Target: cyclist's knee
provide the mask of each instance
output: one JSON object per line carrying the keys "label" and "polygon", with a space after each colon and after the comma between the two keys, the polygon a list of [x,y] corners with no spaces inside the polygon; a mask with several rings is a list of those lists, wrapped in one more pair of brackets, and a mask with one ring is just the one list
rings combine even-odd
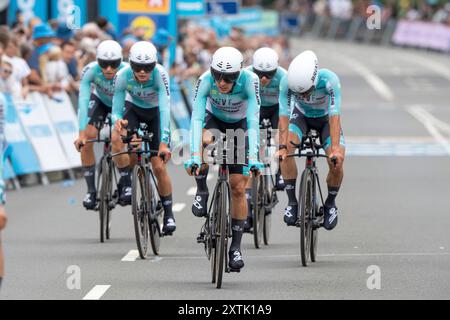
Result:
{"label": "cyclist's knee", "polygon": [[86,127],[86,137],[88,140],[95,139],[97,138],[98,132],[96,128],[90,125]]}
{"label": "cyclist's knee", "polygon": [[245,192],[247,183],[247,179],[240,179],[237,181],[233,181],[231,182],[231,186],[232,194],[233,198],[238,198],[245,197]]}
{"label": "cyclist's knee", "polygon": [[167,171],[166,172],[166,168],[163,162],[161,161],[162,162],[153,163],[152,165],[152,169],[154,173],[157,177],[160,176],[165,175]]}

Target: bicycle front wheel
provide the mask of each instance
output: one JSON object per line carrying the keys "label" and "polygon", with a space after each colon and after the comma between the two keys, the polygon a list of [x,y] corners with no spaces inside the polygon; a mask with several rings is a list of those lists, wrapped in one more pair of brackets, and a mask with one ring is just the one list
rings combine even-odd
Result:
{"label": "bicycle front wheel", "polygon": [[104,209],[102,201],[102,190],[104,189],[103,184],[104,184],[105,176],[103,169],[103,163],[105,159],[103,156],[101,160],[99,163],[98,167],[97,186],[97,198],[98,204],[99,218],[99,228],[100,242],[104,244],[105,238],[105,216]]}
{"label": "bicycle front wheel", "polygon": [[140,166],[135,166],[132,178],[132,210],[134,222],[135,233],[136,241],[139,253],[141,259],[145,259],[147,254],[149,238],[149,200],[147,192],[148,188],[147,175],[144,168]]}
{"label": "bicycle front wheel", "polygon": [[300,252],[302,265],[305,267],[307,266],[309,261],[312,235],[312,231],[313,227],[311,218],[312,214],[313,206],[313,199],[312,195],[313,189],[313,178],[312,174],[310,170],[306,169],[302,175],[299,193],[299,203],[300,215],[299,219],[300,225]]}
{"label": "bicycle front wheel", "polygon": [[219,290],[221,288],[222,284],[223,273],[225,268],[225,262],[227,246],[227,223],[228,201],[229,197],[227,191],[228,191],[226,183],[222,183],[219,189],[218,200],[218,210],[216,216],[216,241],[215,256],[216,260],[215,264],[216,286]]}
{"label": "bicycle front wheel", "polygon": [[160,246],[161,235],[162,229],[161,229],[163,221],[162,222],[163,216],[163,210],[162,206],[158,201],[155,190],[150,182],[149,184],[149,191],[148,193],[151,200],[150,219],[149,224],[150,222],[149,230],[151,247],[154,254],[157,255],[159,254]]}
{"label": "bicycle front wheel", "polygon": [[106,237],[108,240],[110,237],[110,206],[111,182],[111,173],[107,157],[103,157],[101,164],[101,182],[99,200],[100,229],[101,241],[102,243]]}

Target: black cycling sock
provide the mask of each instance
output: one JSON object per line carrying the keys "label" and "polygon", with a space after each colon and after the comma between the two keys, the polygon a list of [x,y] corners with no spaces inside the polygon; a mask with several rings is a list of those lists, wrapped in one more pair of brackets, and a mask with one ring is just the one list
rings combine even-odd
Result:
{"label": "black cycling sock", "polygon": [[162,196],[160,196],[161,200],[164,210],[164,218],[167,219],[172,217],[173,219],[172,202],[173,204],[172,198],[172,194],[169,195],[164,197]]}
{"label": "black cycling sock", "polygon": [[118,169],[120,174],[120,179],[119,184],[123,187],[127,187],[131,186],[131,169],[127,166],[128,167],[120,168]]}
{"label": "black cycling sock", "polygon": [[288,196],[288,200],[289,204],[293,205],[297,205],[298,203],[296,196],[296,179],[292,179],[290,180],[285,180],[285,189]]}
{"label": "black cycling sock", "polygon": [[325,204],[327,207],[331,207],[335,206],[335,200],[338,194],[340,187],[334,187],[328,186],[328,196],[325,202]]}
{"label": "black cycling sock", "polygon": [[209,167],[205,168],[207,169],[201,170],[200,169],[200,174],[197,176],[195,178],[197,186],[197,192],[200,193],[207,193],[208,191],[207,180],[209,169]]}
{"label": "black cycling sock", "polygon": [[251,217],[252,215],[251,205],[251,201],[252,189],[246,189],[246,195],[248,210],[248,216]]}
{"label": "black cycling sock", "polygon": [[94,164],[93,166],[83,167],[84,177],[85,178],[88,189],[88,193],[94,193],[96,192],[95,181],[95,173],[96,167]]}
{"label": "black cycling sock", "polygon": [[240,251],[241,246],[241,242],[243,233],[245,220],[242,220],[232,219],[232,242],[230,246],[230,251]]}

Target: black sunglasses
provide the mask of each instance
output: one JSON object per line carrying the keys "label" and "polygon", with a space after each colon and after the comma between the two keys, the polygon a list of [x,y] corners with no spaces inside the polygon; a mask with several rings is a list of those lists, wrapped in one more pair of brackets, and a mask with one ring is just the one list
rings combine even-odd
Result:
{"label": "black sunglasses", "polygon": [[115,60],[107,60],[97,59],[98,65],[99,63],[100,68],[105,69],[106,69],[109,67],[111,67],[113,69],[117,69],[121,65],[122,61],[121,59]]}
{"label": "black sunglasses", "polygon": [[211,68],[211,73],[215,81],[219,82],[219,84],[222,80],[226,82],[227,83],[232,83],[236,82],[240,75],[240,72],[229,73],[225,73],[214,70],[216,69]]}
{"label": "black sunglasses", "polygon": [[148,64],[144,64],[136,63],[131,61],[130,64],[130,65],[132,69],[135,73],[139,73],[142,71],[144,71],[146,73],[151,73],[154,69],[156,65],[156,62],[155,62]]}
{"label": "black sunglasses", "polygon": [[308,97],[315,91],[316,87],[314,86],[311,87],[311,88],[306,91],[302,93],[301,93],[294,92],[294,94],[297,98],[302,99],[304,99]]}
{"label": "black sunglasses", "polygon": [[277,71],[277,69],[276,69],[272,71],[262,71],[254,69],[253,68],[254,73],[261,79],[264,77],[266,77],[268,79],[272,79],[275,75]]}

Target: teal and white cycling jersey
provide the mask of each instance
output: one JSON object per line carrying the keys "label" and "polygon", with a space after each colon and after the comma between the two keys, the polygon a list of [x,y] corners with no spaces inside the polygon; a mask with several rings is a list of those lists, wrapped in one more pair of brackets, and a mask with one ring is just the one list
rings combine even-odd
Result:
{"label": "teal and white cycling jersey", "polygon": [[227,94],[220,93],[215,81],[209,71],[205,72],[199,79],[195,89],[193,103],[193,112],[191,126],[191,155],[199,154],[205,117],[207,111],[223,122],[230,123],[236,123],[246,118],[247,123],[249,144],[249,160],[258,160],[259,138],[259,112],[260,110],[259,79],[254,73],[243,69],[231,92]]}
{"label": "teal and white cycling jersey", "polygon": [[119,119],[123,118],[125,105],[125,101],[129,102],[138,108],[147,109],[159,108],[160,118],[160,122],[161,142],[168,143],[170,140],[170,96],[169,77],[167,72],[162,65],[157,64],[152,72],[148,81],[144,83],[137,82],[132,69],[128,66],[118,72],[115,78],[115,84],[113,100],[113,104],[112,119],[114,124]]}
{"label": "teal and white cycling jersey", "polygon": [[320,69],[318,76],[318,83],[315,91],[310,96],[308,99],[301,99],[288,89],[288,81],[287,76],[282,79],[280,86],[280,109],[284,110],[285,115],[290,115],[292,111],[292,107],[297,108],[305,117],[312,118],[318,118],[326,116],[333,116],[341,114],[341,87],[339,78],[335,73],[327,69]]}
{"label": "teal and white cycling jersey", "polygon": [[[271,80],[270,84],[268,86],[264,86],[260,85],[260,89],[261,107],[270,107],[279,104],[280,88],[280,84],[283,77],[287,75],[287,71],[282,67],[278,67],[277,71],[275,75]],[[253,66],[249,66],[245,69],[253,72]]]}
{"label": "teal and white cycling jersey", "polygon": [[[101,100],[103,104],[111,108],[112,106],[112,100],[114,92],[114,79],[107,80],[104,76],[100,67],[97,62],[92,62],[85,67],[82,74],[80,84],[79,101],[78,114],[79,128],[81,131],[86,129],[86,127],[89,122],[89,117],[88,112],[91,95],[92,93]],[[119,68],[119,70],[125,68],[128,64],[123,62]]]}

